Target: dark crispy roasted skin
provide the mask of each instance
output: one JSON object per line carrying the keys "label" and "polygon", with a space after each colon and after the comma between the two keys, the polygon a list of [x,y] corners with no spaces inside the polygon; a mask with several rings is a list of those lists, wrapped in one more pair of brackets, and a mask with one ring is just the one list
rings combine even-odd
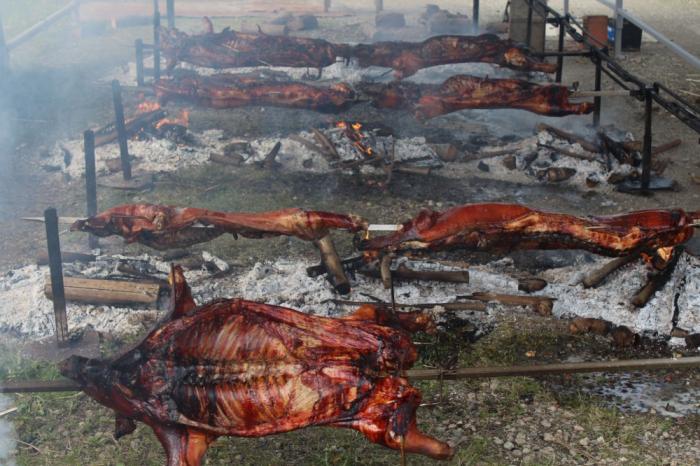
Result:
{"label": "dark crispy roasted skin", "polygon": [[88,232],[101,237],[116,235],[123,237],[128,243],[137,242],[158,249],[180,248],[207,241],[226,233],[252,238],[259,238],[284,235],[297,237],[306,240],[316,240],[325,236],[333,229],[342,229],[354,232],[366,229],[366,222],[357,216],[317,211],[306,211],[294,208],[268,212],[253,213],[237,212],[220,212],[197,208],[186,208],[147,204],[126,204],[109,209],[94,217],[77,221],[71,226],[71,230]]}
{"label": "dark crispy roasted skin", "polygon": [[174,268],[171,278],[175,296],[170,316],[135,347],[112,359],[103,361],[73,356],[61,364],[61,373],[81,384],[87,394],[117,412],[117,437],[133,432],[137,420],[152,427],[166,452],[169,466],[198,466],[209,444],[220,436],[260,437],[310,426],[346,427],[361,431],[370,441],[393,448],[426,455],[439,459],[448,459],[454,453],[450,446],[422,433],[417,429],[415,412],[421,400],[420,392],[398,374],[415,363],[416,353],[408,332],[435,329],[428,315],[417,313],[401,313],[396,315],[367,305],[348,317],[338,319],[312,316],[289,309],[241,300],[223,300],[196,307],[180,269]]}
{"label": "dark crispy roasted skin", "polygon": [[199,66],[222,69],[228,68],[261,66],[302,67],[322,68],[334,64],[336,57],[355,58],[362,67],[377,66],[394,68],[396,78],[408,77],[423,68],[439,65],[474,62],[488,63],[523,71],[540,71],[550,73],[557,71],[555,65],[534,58],[525,46],[509,40],[503,40],[494,35],[468,36],[450,35],[433,37],[419,43],[403,42],[383,42],[356,45],[334,44],[319,39],[234,32],[228,28],[218,33],[213,32],[211,23],[207,22],[208,30],[205,34],[189,35],[174,29],[161,29],[161,50],[168,61],[168,69],[172,70],[179,62],[185,62]]}
{"label": "dark crispy roasted skin", "polygon": [[324,112],[340,112],[356,102],[355,92],[348,84],[340,83],[325,87],[290,81],[281,81],[253,75],[222,74],[211,76],[187,75],[161,79],[155,83],[154,88],[158,100],[162,103],[174,99],[183,99],[192,101],[200,105],[216,108],[234,108],[248,106],[271,106],[306,109]]}
{"label": "dark crispy roasted skin", "polygon": [[581,249],[607,256],[622,256],[634,252],[654,254],[664,261],[670,259],[674,247],[687,241],[691,238],[700,213],[687,213],[682,210],[647,210],[606,217],[580,217],[564,214],[542,212],[517,204],[486,203],[460,206],[444,212],[422,210],[418,216],[402,225],[399,231],[390,235],[380,236],[364,242],[361,247],[368,251],[385,249],[396,250],[427,249],[432,250],[461,249],[492,251],[506,251],[520,249]]}
{"label": "dark crispy roasted skin", "polygon": [[337,46],[320,39],[235,32],[227,28],[217,34],[210,28],[209,32],[197,35],[189,35],[175,29],[163,29],[161,31],[161,49],[168,62],[168,69],[171,70],[181,61],[199,66],[219,69],[243,67],[271,66],[290,67],[307,67],[320,68],[332,65],[341,54]]}
{"label": "dark crispy roasted skin", "polygon": [[413,110],[418,119],[427,119],[465,109],[482,109],[505,108],[523,109],[534,113],[551,116],[560,116],[590,113],[593,109],[593,103],[569,103],[570,91],[566,86],[554,85],[541,85],[514,79],[497,79],[481,78],[464,75],[458,75],[450,78],[440,85],[421,85],[404,81],[379,86],[375,85],[366,85],[364,91],[371,96],[375,106],[382,108],[404,109]]}
{"label": "dark crispy roasted skin", "polygon": [[503,40],[492,34],[486,34],[478,36],[469,36],[449,35],[432,37],[420,43],[400,42],[381,42],[370,44],[359,44],[350,50],[351,57],[358,59],[360,66],[380,66],[394,69],[396,78],[403,78],[414,74],[420,69],[438,65],[474,62],[488,63],[523,71],[540,71],[550,73],[556,72],[556,66],[533,58],[526,47],[509,40]]}

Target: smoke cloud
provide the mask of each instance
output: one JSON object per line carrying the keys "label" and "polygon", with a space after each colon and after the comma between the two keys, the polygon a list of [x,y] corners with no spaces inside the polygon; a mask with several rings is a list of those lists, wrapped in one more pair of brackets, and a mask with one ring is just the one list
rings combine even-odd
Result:
{"label": "smoke cloud", "polygon": [[[4,418],[0,418],[0,465],[7,466],[15,466],[16,435],[13,424]],[[0,412],[4,411],[12,406],[10,399],[1,395],[0,396]]]}

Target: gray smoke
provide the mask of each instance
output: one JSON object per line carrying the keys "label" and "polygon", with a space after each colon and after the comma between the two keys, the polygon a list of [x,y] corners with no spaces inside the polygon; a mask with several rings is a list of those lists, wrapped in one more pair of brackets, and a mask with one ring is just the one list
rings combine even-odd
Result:
{"label": "gray smoke", "polygon": [[[0,418],[0,465],[7,466],[15,466],[16,435],[13,424],[6,419],[8,418]],[[6,397],[0,396],[0,412],[10,408],[12,405],[12,400]]]}

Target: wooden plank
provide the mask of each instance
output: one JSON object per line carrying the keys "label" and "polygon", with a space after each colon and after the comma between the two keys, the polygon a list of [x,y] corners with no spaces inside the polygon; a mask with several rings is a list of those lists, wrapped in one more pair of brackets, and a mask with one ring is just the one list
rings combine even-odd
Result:
{"label": "wooden plank", "polygon": [[[95,304],[107,304],[111,305],[124,304],[145,304],[150,305],[157,302],[161,286],[155,284],[131,281],[123,281],[64,277],[64,283],[66,300],[76,302]],[[47,298],[52,299],[50,279],[47,275],[44,291]]]}
{"label": "wooden plank", "polygon": [[[91,254],[80,253],[74,252],[62,251],[62,263],[84,262],[82,263],[94,262],[98,256]],[[37,259],[36,261],[37,265],[48,265],[49,262],[48,253],[47,251],[42,251],[37,255]]]}
{"label": "wooden plank", "polygon": [[0,382],[0,393],[36,393],[80,391],[81,387],[77,383],[67,379],[61,379],[63,380],[47,381],[36,380],[22,381],[4,381]]}

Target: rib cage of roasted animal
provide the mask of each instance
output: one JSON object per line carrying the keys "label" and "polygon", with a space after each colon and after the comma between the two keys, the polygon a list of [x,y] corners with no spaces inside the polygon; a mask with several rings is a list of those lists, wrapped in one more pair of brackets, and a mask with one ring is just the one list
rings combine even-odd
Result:
{"label": "rib cage of roasted animal", "polygon": [[488,251],[505,251],[521,249],[581,249],[607,256],[622,256],[635,252],[646,253],[655,259],[656,264],[661,267],[672,257],[674,247],[688,241],[693,235],[695,222],[700,218],[700,212],[687,213],[682,210],[647,210],[606,217],[580,217],[564,214],[542,212],[518,204],[499,204],[488,203],[460,206],[441,213],[424,209],[415,218],[404,223],[396,233],[361,242],[361,248],[369,251],[386,249],[393,250],[425,249],[430,250],[465,249]]}
{"label": "rib cage of roasted animal", "polygon": [[420,69],[438,65],[475,62],[487,63],[523,71],[538,71],[552,73],[556,70],[556,66],[533,57],[525,46],[509,40],[503,40],[494,35],[468,36],[451,35],[432,37],[420,43],[402,42],[379,42],[371,44],[335,44],[319,39],[234,32],[228,28],[218,33],[213,32],[211,23],[207,22],[207,32],[199,35],[189,35],[174,29],[161,29],[162,51],[168,62],[168,69],[172,70],[180,61],[200,66],[221,69],[230,68],[264,66],[321,68],[334,64],[338,56],[347,60],[356,59],[361,67],[376,66],[393,68],[396,78],[403,78],[416,73]]}
{"label": "rib cage of roasted animal", "polygon": [[251,213],[211,211],[207,209],[174,207],[149,204],[126,204],[109,209],[92,218],[77,221],[72,225],[71,230],[88,232],[100,237],[115,235],[122,236],[128,243],[137,242],[158,249],[180,248],[211,240],[225,233],[252,238],[258,238],[285,235],[307,240],[316,240],[325,236],[333,229],[343,229],[354,232],[366,229],[366,221],[356,216],[317,211],[308,211],[292,208],[269,212]]}
{"label": "rib cage of roasted animal", "polygon": [[221,300],[197,307],[193,301],[181,270],[175,267],[171,276],[173,303],[170,315],[139,344],[116,358],[104,361],[73,356],[61,364],[61,373],[80,383],[87,394],[117,412],[116,438],[134,431],[136,420],[152,427],[165,450],[170,466],[198,466],[209,444],[222,435],[256,437],[312,426],[346,427],[360,431],[371,441],[395,449],[446,460],[454,453],[450,446],[420,432],[417,427],[415,413],[422,395],[399,374],[415,362],[416,351],[410,339],[410,332],[433,329],[432,319],[421,313],[394,313],[369,306],[362,307],[350,316],[338,319],[312,316],[289,309],[240,300]]}
{"label": "rib cage of roasted animal", "polygon": [[413,111],[418,119],[427,119],[465,109],[513,108],[526,110],[535,113],[552,116],[560,116],[590,113],[593,109],[593,103],[569,103],[570,91],[566,86],[556,85],[540,85],[521,80],[480,78],[464,75],[458,75],[450,78],[440,85],[422,85],[404,81],[396,82],[386,85],[366,85],[363,90],[372,96],[374,105],[381,108],[408,109]]}

